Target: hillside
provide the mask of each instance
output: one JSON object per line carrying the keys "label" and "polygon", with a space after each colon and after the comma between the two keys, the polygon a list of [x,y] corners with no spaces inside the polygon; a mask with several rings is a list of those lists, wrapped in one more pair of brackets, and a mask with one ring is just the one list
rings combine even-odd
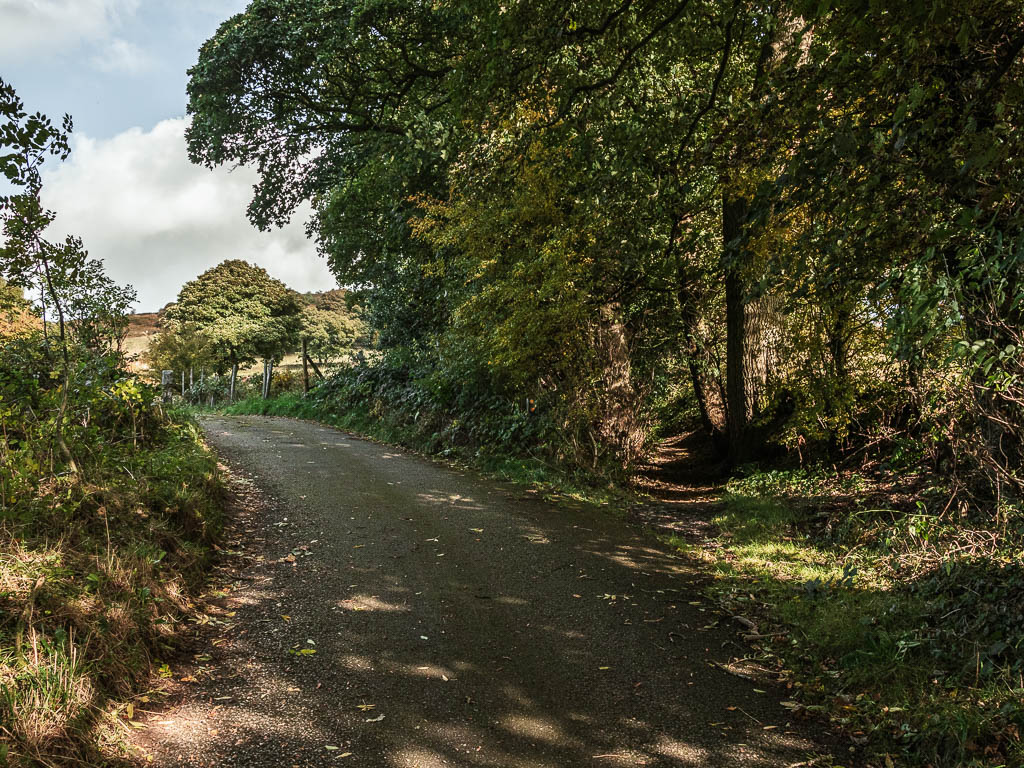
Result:
{"label": "hillside", "polygon": [[149,348],[151,339],[160,329],[159,313],[141,313],[128,316],[129,327],[124,342],[124,349],[127,355],[133,360],[132,367],[137,370],[142,371],[148,370],[148,365],[141,360]]}

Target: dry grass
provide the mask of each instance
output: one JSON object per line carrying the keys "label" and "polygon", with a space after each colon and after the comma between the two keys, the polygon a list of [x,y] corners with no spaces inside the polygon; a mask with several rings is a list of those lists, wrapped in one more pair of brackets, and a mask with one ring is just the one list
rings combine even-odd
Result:
{"label": "dry grass", "polygon": [[110,735],[117,701],[131,696],[148,682],[153,665],[173,648],[181,625],[195,609],[192,598],[212,554],[212,542],[218,531],[220,483],[214,459],[202,445],[194,428],[171,428],[161,440],[110,467],[90,467],[91,484],[68,478],[37,484],[30,515],[11,507],[0,513],[0,765],[21,766],[113,763],[118,757],[117,739]]}

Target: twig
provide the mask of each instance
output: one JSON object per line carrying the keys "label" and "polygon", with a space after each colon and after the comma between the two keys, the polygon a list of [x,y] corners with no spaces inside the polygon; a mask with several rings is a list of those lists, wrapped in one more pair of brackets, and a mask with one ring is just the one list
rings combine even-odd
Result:
{"label": "twig", "polygon": [[24,631],[31,618],[33,612],[35,599],[38,591],[45,582],[45,576],[40,576],[37,580],[30,593],[27,601],[20,615],[16,626],[15,637],[15,644],[16,656],[19,666],[25,667],[25,662],[23,650]]}

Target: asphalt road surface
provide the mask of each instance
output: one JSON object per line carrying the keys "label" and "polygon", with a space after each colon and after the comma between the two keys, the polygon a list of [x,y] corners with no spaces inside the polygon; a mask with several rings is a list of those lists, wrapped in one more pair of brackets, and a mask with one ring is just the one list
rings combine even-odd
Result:
{"label": "asphalt road surface", "polygon": [[258,417],[212,417],[203,422],[209,440],[232,465],[245,471],[269,502],[250,522],[251,546],[262,552],[241,573],[223,605],[223,631],[187,677],[183,701],[151,721],[142,742],[152,765],[557,768],[572,766],[826,766],[832,740],[816,722],[793,718],[783,688],[745,679],[722,668],[745,653],[734,623],[701,603],[691,566],[622,521],[601,512],[557,508],[508,485],[493,482],[316,424]]}

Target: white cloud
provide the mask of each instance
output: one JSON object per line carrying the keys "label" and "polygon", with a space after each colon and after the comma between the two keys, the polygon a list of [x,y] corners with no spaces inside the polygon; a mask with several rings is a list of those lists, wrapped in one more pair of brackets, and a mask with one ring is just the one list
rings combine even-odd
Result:
{"label": "white cloud", "polygon": [[154,62],[150,55],[137,45],[122,39],[114,38],[92,57],[91,62],[99,70],[108,73],[122,73],[132,75],[138,75],[144,73],[152,67]]}
{"label": "white cloud", "polygon": [[51,238],[71,233],[81,236],[92,257],[103,259],[109,275],[119,282],[133,284],[138,291],[140,311],[152,311],[175,299],[182,284],[225,259],[239,258],[258,264],[296,290],[326,290],[336,285],[323,260],[315,254],[315,246],[306,238],[302,221],[296,220],[283,229],[261,234],[244,217],[257,174],[249,169],[211,171],[188,162],[184,138],[186,119],[171,119],[157,124],[150,132],[135,128],[103,141],[80,136],[75,139],[71,159],[44,172],[44,203],[58,213]]}
{"label": "white cloud", "polygon": [[109,36],[122,19],[136,12],[140,0],[0,0],[0,49],[6,58],[23,54],[51,53],[88,41],[103,39]]}

